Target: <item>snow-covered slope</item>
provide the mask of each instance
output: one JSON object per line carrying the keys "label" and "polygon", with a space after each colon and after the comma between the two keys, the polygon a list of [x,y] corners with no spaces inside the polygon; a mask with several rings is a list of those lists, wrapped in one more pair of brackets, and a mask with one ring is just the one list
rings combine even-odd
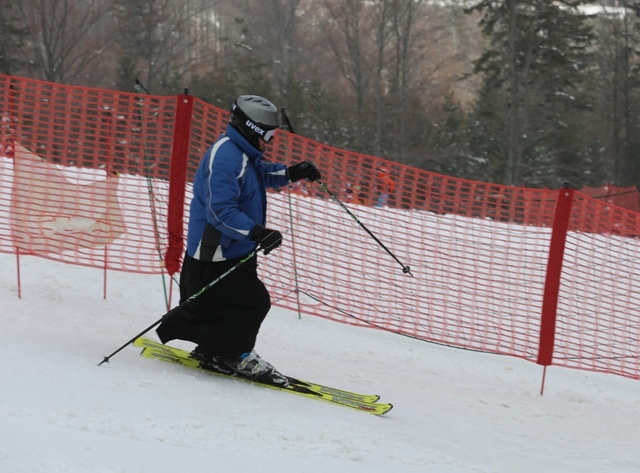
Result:
{"label": "snow-covered slope", "polygon": [[0,472],[12,473],[297,472],[367,473],[388,472],[546,472],[579,473],[640,472],[640,383],[625,378],[552,368],[548,371],[544,396],[540,396],[541,367],[513,358],[441,347],[379,331],[353,327],[274,309],[265,323],[256,349],[284,373],[359,391],[376,392],[396,406],[386,417],[376,417],[304,398],[221,379],[141,358],[135,348],[129,346],[101,367],[98,362],[165,313],[161,277],[108,273],[108,299],[102,299],[102,271],[52,263],[38,258],[22,258],[22,299],[17,298],[15,257],[1,254],[0,293],[3,301],[0,335]]}

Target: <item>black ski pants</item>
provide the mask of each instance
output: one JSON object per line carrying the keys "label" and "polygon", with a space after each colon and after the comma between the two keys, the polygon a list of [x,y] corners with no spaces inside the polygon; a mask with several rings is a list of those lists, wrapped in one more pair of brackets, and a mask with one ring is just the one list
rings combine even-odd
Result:
{"label": "black ski pants", "polygon": [[[257,256],[244,263],[197,297],[183,308],[163,321],[156,331],[164,344],[173,339],[187,340],[196,343],[208,355],[217,355],[227,358],[236,358],[254,348],[261,324],[271,307],[270,296],[265,286],[257,277]],[[185,254],[180,276],[180,287],[181,303],[197,292],[239,262],[242,258],[218,262],[199,261]]]}

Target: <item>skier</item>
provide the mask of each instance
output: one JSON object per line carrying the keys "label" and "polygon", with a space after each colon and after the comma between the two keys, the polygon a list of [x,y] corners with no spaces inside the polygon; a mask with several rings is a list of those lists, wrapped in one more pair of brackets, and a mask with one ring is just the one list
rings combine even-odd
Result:
{"label": "skier", "polygon": [[388,205],[390,195],[394,192],[395,188],[395,181],[391,177],[386,169],[381,167],[376,170],[376,189],[378,193],[376,201],[374,205],[376,207],[382,207]]}
{"label": "skier", "polygon": [[[267,99],[253,95],[242,95],[233,103],[226,131],[205,153],[195,175],[188,227],[187,248],[180,274],[180,300],[184,301],[244,259],[260,245],[266,255],[281,245],[282,233],[266,227],[266,188],[279,187],[304,179],[315,181],[322,177],[314,162],[306,160],[290,166],[262,161],[263,151],[278,127],[278,109]],[[191,341],[197,345],[192,354],[206,369],[278,385],[286,385],[289,380],[258,355],[254,349],[259,329],[271,306],[269,292],[257,276],[257,256],[246,261],[161,324],[156,331],[163,344],[175,339]]]}

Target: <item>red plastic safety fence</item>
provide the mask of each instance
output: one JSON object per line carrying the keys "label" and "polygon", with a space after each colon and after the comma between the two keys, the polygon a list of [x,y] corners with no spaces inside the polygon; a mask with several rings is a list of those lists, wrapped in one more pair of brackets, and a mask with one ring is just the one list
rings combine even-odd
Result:
{"label": "red plastic safety fence", "polygon": [[[260,271],[276,305],[350,324],[377,327],[420,339],[465,348],[512,355],[546,365],[555,364],[640,378],[640,240],[640,214],[568,189],[553,190],[510,187],[447,177],[372,157],[330,147],[280,130],[264,158],[288,164],[309,158],[318,165],[328,188],[351,210],[358,223],[316,183],[302,182],[269,194],[269,225],[284,232],[284,246],[261,260]],[[190,96],[162,97],[58,85],[0,75],[2,125],[0,143],[0,252],[34,255],[73,264],[144,273],[177,272],[183,255],[192,179],[203,153],[226,128],[227,113]],[[359,225],[363,224],[397,258],[398,262]],[[403,265],[409,265],[413,276],[403,273]]]}
{"label": "red plastic safety fence", "polygon": [[597,188],[591,187],[585,187],[579,190],[581,193],[616,206],[627,209],[632,210],[636,212],[640,212],[640,192],[635,186],[625,187],[619,187],[608,182],[607,184]]}
{"label": "red plastic safety fence", "polygon": [[[159,272],[163,264],[163,250],[166,245],[167,198],[176,97],[156,97],[58,85],[0,75],[2,121],[1,138],[6,157],[3,161],[3,176],[14,179],[12,188],[9,179],[2,179],[3,219],[0,241],[2,251],[20,252],[74,264],[137,272]],[[96,207],[105,208],[99,215],[93,211]]]}
{"label": "red plastic safety fence", "polygon": [[618,374],[636,378],[640,377],[638,371],[640,344],[640,268],[638,257],[640,214],[596,201],[576,192],[572,207],[564,257],[553,364]]}

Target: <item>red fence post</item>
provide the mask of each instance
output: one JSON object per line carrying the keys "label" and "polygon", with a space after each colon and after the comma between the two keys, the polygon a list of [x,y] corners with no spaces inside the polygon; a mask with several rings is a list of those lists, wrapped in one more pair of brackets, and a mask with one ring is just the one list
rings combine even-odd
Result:
{"label": "red fence post", "polygon": [[574,195],[574,189],[564,188],[559,190],[556,206],[550,243],[543,299],[537,363],[546,367],[552,364],[555,336],[557,309],[566,238]]}
{"label": "red fence post", "polygon": [[167,220],[168,236],[168,246],[165,255],[165,267],[171,276],[179,270],[183,251],[184,204],[186,189],[186,179],[191,133],[192,115],[194,102],[193,97],[186,94],[177,96],[177,102],[172,144],[170,171],[169,196]]}

